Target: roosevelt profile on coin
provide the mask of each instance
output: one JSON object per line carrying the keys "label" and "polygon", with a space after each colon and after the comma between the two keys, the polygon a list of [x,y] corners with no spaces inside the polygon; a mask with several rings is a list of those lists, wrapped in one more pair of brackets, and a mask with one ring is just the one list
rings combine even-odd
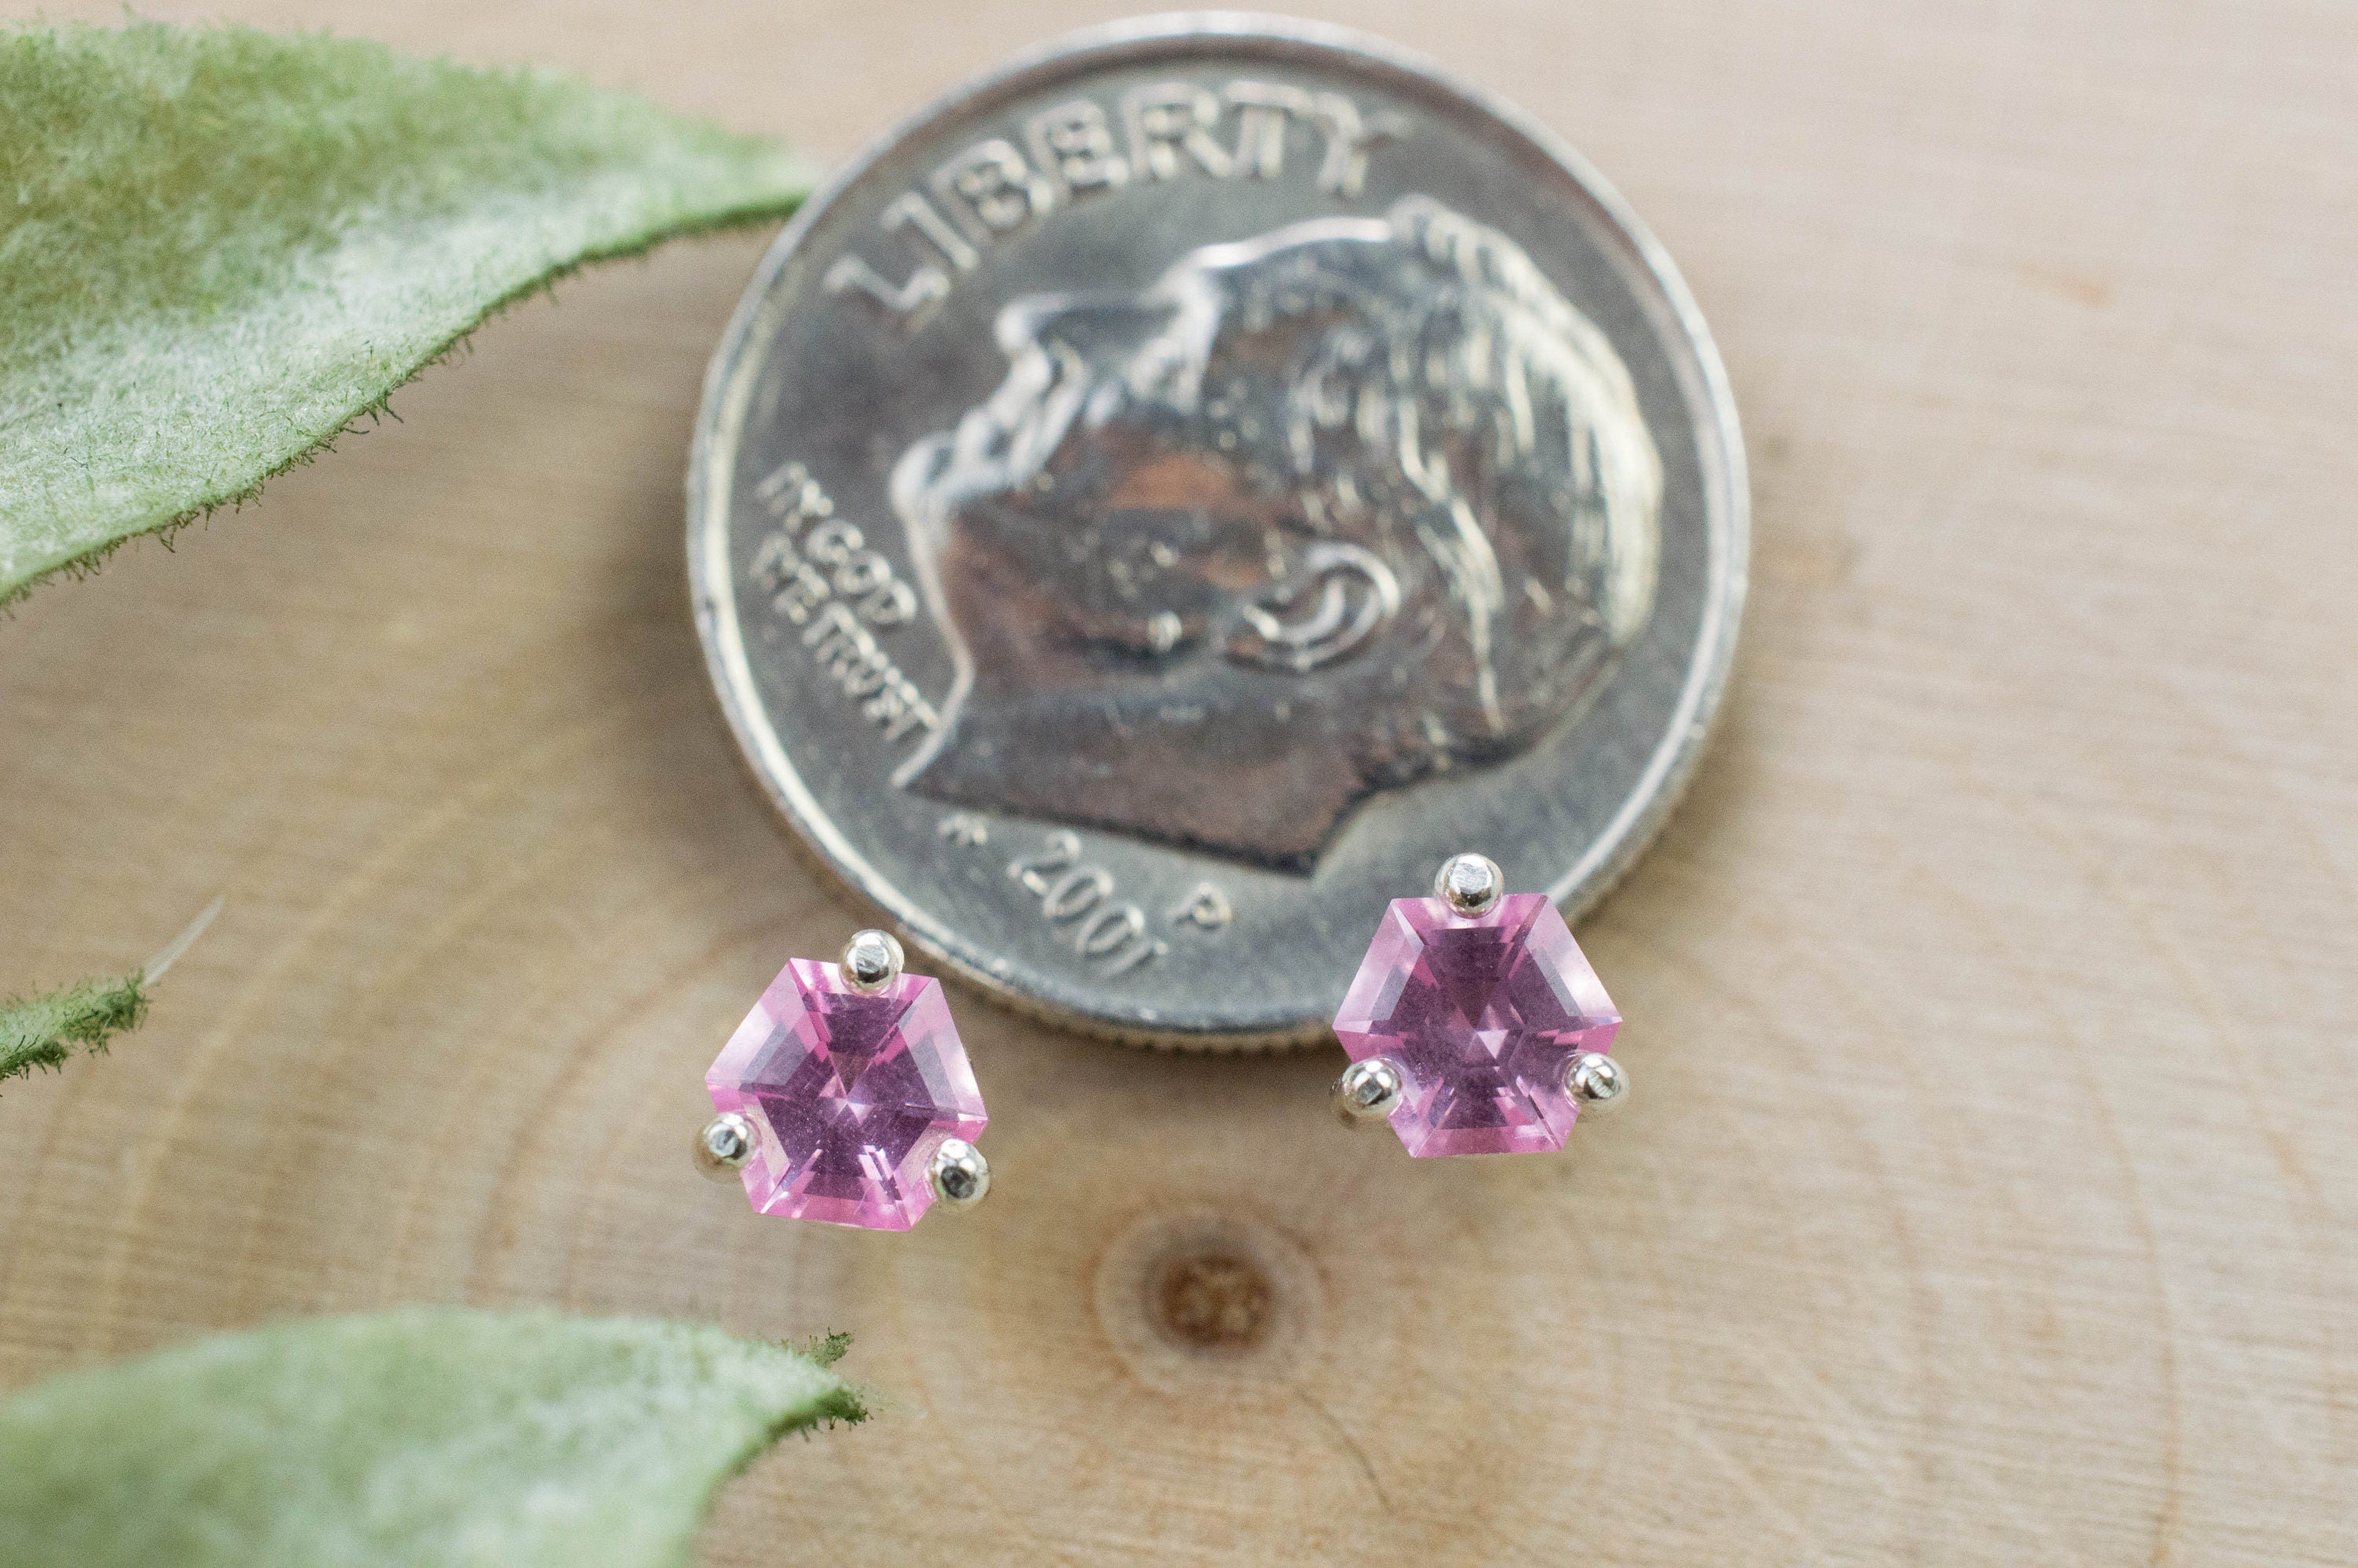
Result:
{"label": "roosevelt profile on coin", "polygon": [[1310,871],[1354,807],[1373,795],[1513,755],[1582,708],[1650,616],[1656,589],[1663,470],[1628,372],[1612,344],[1510,238],[1423,196],[1408,196],[1379,217],[1316,218],[1186,253],[1142,291],[1037,294],[1010,303],[997,321],[1010,372],[991,397],[902,455],[891,481],[921,588],[952,650],[956,674],[933,739],[897,775],[903,786],[942,802],[1122,832],[1288,871]]}

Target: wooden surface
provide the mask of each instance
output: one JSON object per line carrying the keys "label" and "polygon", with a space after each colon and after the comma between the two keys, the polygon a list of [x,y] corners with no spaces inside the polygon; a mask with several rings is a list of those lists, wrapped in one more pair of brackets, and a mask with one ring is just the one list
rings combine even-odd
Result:
{"label": "wooden surface", "polygon": [[[1637,1102],[1558,1158],[1417,1162],[1325,1119],[1333,1057],[1178,1061],[1054,1036],[957,997],[992,1104],[990,1204],[896,1238],[758,1222],[686,1163],[709,1054],[784,954],[831,951],[854,918],[803,866],[735,758],[686,612],[679,477],[701,369],[763,241],[687,246],[567,285],[395,401],[403,419],[276,483],[259,505],[39,595],[0,629],[0,989],[134,963],[221,889],[229,911],[116,1053],[0,1098],[0,1384],[282,1314],[435,1300],[674,1314],[780,1336],[842,1326],[887,1413],[866,1428],[790,1444],[730,1489],[706,1544],[709,1563],[2347,1563],[2358,1560],[2358,27],[2333,5],[2014,7],[1456,2],[1318,6],[1425,51],[1568,133],[1616,181],[1684,265],[1730,362],[1758,476],[1755,592],[1726,727],[1670,835],[1582,933],[1627,1014]],[[838,157],[942,86],[1109,8],[1071,4],[165,4],[146,13],[345,27],[478,60],[547,59]],[[1198,1325],[1258,1319],[1258,1340],[1224,1359],[1181,1353],[1154,1326],[1164,1308]],[[1217,1261],[1158,1295],[1167,1259]]]}

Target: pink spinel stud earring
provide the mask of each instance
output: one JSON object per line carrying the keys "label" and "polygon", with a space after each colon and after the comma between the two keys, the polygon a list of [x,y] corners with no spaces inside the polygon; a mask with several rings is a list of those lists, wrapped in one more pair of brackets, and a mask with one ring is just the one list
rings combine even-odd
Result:
{"label": "pink spinel stud earring", "polygon": [[938,980],[903,974],[901,945],[887,933],[863,929],[848,943],[840,966],[795,958],[783,968],[717,1057],[705,1079],[717,1116],[698,1132],[693,1150],[699,1168],[717,1180],[740,1178],[756,1212],[887,1230],[907,1230],[938,1200],[956,1209],[971,1208],[989,1192],[989,1166],[973,1143],[987,1123],[986,1109]]}
{"label": "pink spinel stud earring", "polygon": [[1500,868],[1483,856],[1455,856],[1439,871],[1432,898],[1395,900],[1388,910],[1335,1021],[1336,1033],[1352,1060],[1333,1091],[1338,1114],[1357,1124],[1387,1119],[1412,1157],[1560,1150],[1579,1115],[1619,1106],[1628,1093],[1626,1071],[1606,1052],[1620,1024],[1619,1015],[1551,899],[1541,893],[1504,894]]}

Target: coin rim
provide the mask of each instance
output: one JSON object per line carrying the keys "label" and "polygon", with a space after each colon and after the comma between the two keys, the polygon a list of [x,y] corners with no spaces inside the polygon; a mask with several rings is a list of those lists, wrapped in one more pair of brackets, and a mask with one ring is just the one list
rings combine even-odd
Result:
{"label": "coin rim", "polygon": [[[1257,47],[1280,59],[1330,56],[1360,73],[1407,78],[1408,85],[1495,120],[1563,170],[1617,232],[1684,333],[1704,396],[1694,414],[1718,436],[1717,474],[1707,442],[1701,443],[1706,543],[1711,546],[1696,648],[1662,738],[1620,809],[1547,892],[1574,919],[1608,894],[1656,838],[1690,784],[1726,689],[1747,595],[1750,534],[1749,474],[1741,427],[1724,365],[1701,311],[1673,261],[1611,184],[1565,139],[1514,104],[1456,78],[1429,59],[1354,28],[1247,12],[1161,14],[1090,27],[1027,49],[944,92],[892,124],[809,196],[763,255],[707,367],[687,474],[687,547],[691,605],[708,670],[745,765],[795,832],[795,841],[852,892],[894,923],[904,936],[988,997],[1025,1015],[1120,1044],[1200,1051],[1248,1051],[1308,1044],[1330,1034],[1323,1017],[1276,1029],[1154,1026],[1051,1000],[992,974],[981,948],[940,924],[873,868],[811,795],[764,713],[754,727],[752,686],[727,555],[730,518],[711,514],[715,498],[706,483],[733,380],[776,277],[825,212],[905,140],[966,109],[1095,64],[1112,66],[1174,52],[1192,40]],[[730,647],[721,642],[722,616],[730,622]]]}

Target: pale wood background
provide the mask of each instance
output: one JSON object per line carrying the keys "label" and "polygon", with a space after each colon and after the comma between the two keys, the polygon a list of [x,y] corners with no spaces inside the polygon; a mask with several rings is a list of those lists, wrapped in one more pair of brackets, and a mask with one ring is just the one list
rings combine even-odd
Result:
{"label": "pale wood background", "polygon": [[[1638,1102],[1558,1159],[1417,1162],[1326,1122],[1332,1057],[1183,1061],[1054,1036],[958,998],[992,1105],[990,1204],[899,1238],[758,1222],[684,1162],[714,1046],[784,953],[831,951],[854,919],[790,851],[723,731],[685,611],[679,476],[701,367],[763,241],[687,246],[568,286],[396,400],[402,420],[276,483],[260,505],[37,596],[0,635],[0,988],[134,963],[219,889],[230,910],[116,1054],[0,1098],[0,1384],[272,1316],[431,1300],[678,1314],[779,1336],[846,1326],[886,1416],[779,1453],[730,1489],[707,1541],[710,1563],[2328,1563],[2358,1562],[2358,22],[2336,5],[2006,5],[1456,0],[1313,7],[1424,50],[1568,133],[1617,183],[1685,266],[1730,362],[1758,474],[1756,591],[1726,729],[1668,838],[1583,933],[1630,1020]],[[838,158],[931,93],[1020,47],[1121,8],[1042,3],[144,3],[149,14],[334,26],[478,60],[546,59]],[[1161,1241],[1204,1233],[1263,1262],[1281,1332],[1233,1366],[1190,1363],[1145,1329],[1133,1270]]]}

